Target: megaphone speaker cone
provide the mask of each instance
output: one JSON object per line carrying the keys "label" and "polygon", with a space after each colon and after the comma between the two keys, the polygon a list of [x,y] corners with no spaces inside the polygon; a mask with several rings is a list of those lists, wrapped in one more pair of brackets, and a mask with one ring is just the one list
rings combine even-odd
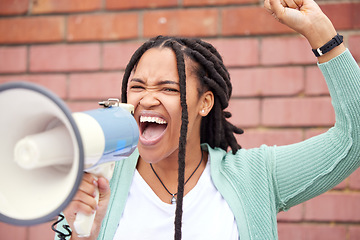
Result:
{"label": "megaphone speaker cone", "polygon": [[[75,195],[82,178],[84,162],[84,153],[82,140],[77,126],[69,110],[60,98],[43,88],[34,84],[22,82],[14,82],[0,85],[0,109],[1,113],[0,128],[0,221],[18,225],[32,225],[45,222],[53,219],[65,208]],[[64,151],[60,155],[56,151]],[[64,158],[59,158],[62,154]]]}
{"label": "megaphone speaker cone", "polygon": [[72,163],[74,153],[72,143],[71,137],[65,125],[61,125],[51,129],[44,131],[44,132],[27,136],[17,142],[14,148],[14,161],[20,166],[25,169],[32,169],[49,166],[64,165],[71,165]]}

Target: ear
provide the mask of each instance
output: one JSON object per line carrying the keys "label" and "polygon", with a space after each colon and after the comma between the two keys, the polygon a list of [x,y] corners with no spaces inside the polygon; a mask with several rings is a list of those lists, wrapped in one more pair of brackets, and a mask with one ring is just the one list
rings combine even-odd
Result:
{"label": "ear", "polygon": [[214,104],[214,95],[212,91],[207,91],[202,95],[200,101],[198,102],[202,103],[200,105],[199,114],[203,117],[207,116],[208,114],[211,110]]}

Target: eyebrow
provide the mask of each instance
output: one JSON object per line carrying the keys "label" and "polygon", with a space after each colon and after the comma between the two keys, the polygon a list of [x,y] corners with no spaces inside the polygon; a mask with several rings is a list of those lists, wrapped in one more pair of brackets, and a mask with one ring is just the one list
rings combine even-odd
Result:
{"label": "eyebrow", "polygon": [[[159,81],[156,85],[162,85],[171,84],[180,85],[179,83],[174,81],[168,80],[161,80],[163,81]],[[145,83],[142,79],[134,78],[129,81],[131,82],[136,82],[140,83],[145,84]]]}

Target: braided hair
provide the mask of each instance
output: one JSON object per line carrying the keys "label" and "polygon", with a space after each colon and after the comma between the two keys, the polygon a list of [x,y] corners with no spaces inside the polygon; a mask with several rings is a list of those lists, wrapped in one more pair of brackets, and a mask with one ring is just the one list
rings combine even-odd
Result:
{"label": "braided hair", "polygon": [[127,86],[130,75],[135,68],[142,55],[148,50],[152,48],[169,48],[173,50],[176,57],[180,89],[180,102],[182,109],[181,126],[179,142],[178,165],[179,163],[178,176],[178,187],[175,217],[175,240],[181,240],[182,211],[184,188],[185,158],[188,121],[188,114],[186,100],[186,87],[185,58],[189,58],[195,63],[193,67],[201,86],[199,92],[200,94],[207,90],[213,91],[214,97],[214,105],[209,114],[202,119],[200,133],[200,142],[209,144],[213,148],[217,147],[227,151],[229,147],[234,154],[241,148],[233,134],[242,134],[243,130],[230,123],[227,119],[231,117],[231,113],[223,110],[229,106],[229,101],[232,91],[232,87],[229,74],[218,51],[210,44],[195,38],[182,38],[162,36],[158,36],[147,41],[139,48],[136,51],[131,58],[125,70],[122,85],[122,102],[127,102]]}

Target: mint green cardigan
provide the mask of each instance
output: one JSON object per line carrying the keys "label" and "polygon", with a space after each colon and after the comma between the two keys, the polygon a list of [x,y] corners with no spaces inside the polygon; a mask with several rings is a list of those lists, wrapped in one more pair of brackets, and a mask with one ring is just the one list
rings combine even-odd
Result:
{"label": "mint green cardigan", "polygon": [[[328,85],[336,115],[336,124],[325,133],[296,144],[277,147],[264,146],[248,150],[240,149],[235,155],[217,148],[213,149],[206,144],[202,144],[202,148],[210,153],[211,177],[216,187],[229,205],[235,217],[241,240],[260,239],[278,239],[277,232],[277,214],[318,195],[334,187],[360,166],[360,69],[348,50],[328,62],[319,65]],[[98,239],[112,240],[115,233],[125,205],[139,155],[136,150],[128,159],[117,163],[113,178],[110,183],[112,192],[107,214],[103,222]]]}

